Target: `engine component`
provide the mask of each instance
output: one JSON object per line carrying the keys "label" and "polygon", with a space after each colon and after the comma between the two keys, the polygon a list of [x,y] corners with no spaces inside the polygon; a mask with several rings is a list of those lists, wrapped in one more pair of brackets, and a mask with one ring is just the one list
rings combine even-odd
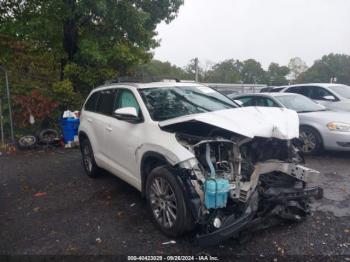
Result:
{"label": "engine component", "polygon": [[205,205],[207,209],[209,209],[214,208],[214,209],[226,207],[228,195],[229,187],[229,181],[225,179],[219,178],[211,178],[206,180],[204,184],[205,198]]}

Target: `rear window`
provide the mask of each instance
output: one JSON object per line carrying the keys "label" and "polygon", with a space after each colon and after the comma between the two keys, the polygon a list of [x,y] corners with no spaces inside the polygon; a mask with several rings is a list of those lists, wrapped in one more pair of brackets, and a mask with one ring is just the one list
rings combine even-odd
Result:
{"label": "rear window", "polygon": [[92,94],[89,98],[85,105],[84,109],[88,111],[95,112],[96,110],[96,105],[98,98],[99,94],[100,93],[96,92]]}
{"label": "rear window", "polygon": [[104,90],[100,92],[100,95],[98,101],[97,108],[97,112],[103,114],[108,115],[112,115],[114,102],[115,99],[114,98],[115,91],[111,89],[109,90]]}

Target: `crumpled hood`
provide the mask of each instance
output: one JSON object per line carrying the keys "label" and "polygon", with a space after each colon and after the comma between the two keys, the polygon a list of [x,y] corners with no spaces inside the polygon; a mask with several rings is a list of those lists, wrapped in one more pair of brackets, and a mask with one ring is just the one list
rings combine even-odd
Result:
{"label": "crumpled hood", "polygon": [[285,108],[253,107],[242,107],[198,114],[189,115],[175,118],[159,122],[159,127],[168,127],[187,122],[201,122],[227,130],[250,138],[257,137],[275,138],[287,140],[294,138],[299,137],[299,120],[296,112]]}

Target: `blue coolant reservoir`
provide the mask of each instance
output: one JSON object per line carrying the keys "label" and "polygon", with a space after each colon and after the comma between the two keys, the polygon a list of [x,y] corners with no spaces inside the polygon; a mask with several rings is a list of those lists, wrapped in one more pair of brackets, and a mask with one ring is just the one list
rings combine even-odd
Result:
{"label": "blue coolant reservoir", "polygon": [[229,181],[225,179],[218,178],[216,179],[210,179],[206,180],[204,184],[205,198],[205,205],[207,209],[216,208],[221,208],[226,207],[228,195],[229,187]]}

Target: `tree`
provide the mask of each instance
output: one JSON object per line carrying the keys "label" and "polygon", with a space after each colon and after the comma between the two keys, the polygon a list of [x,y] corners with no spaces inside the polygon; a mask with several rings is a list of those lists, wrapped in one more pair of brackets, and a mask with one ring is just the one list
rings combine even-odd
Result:
{"label": "tree", "polygon": [[238,83],[241,79],[240,75],[240,71],[242,66],[242,63],[238,60],[231,59],[215,64],[206,74],[206,81],[209,82],[233,83]]}
{"label": "tree", "polygon": [[300,58],[298,57],[293,57],[295,58],[291,58],[288,64],[288,67],[290,71],[290,75],[289,76],[290,80],[295,81],[300,75],[301,74],[307,70],[307,66],[305,62]]}
{"label": "tree", "polygon": [[268,85],[275,86],[288,84],[288,80],[286,78],[290,71],[288,67],[284,66],[279,66],[279,64],[275,63],[271,63],[268,68],[267,75],[268,81]]}
{"label": "tree", "polygon": [[323,56],[321,60],[316,60],[312,66],[308,70],[301,74],[297,80],[298,83],[307,82],[325,82],[325,83],[329,82],[331,78],[336,78],[337,82],[350,85],[350,56],[343,54],[335,54],[331,53],[331,54]]}
{"label": "tree", "polygon": [[150,62],[143,65],[140,65],[135,68],[135,74],[138,75],[150,76],[159,77],[175,77],[179,79],[186,79],[187,77],[187,73],[181,68],[171,64],[170,62],[164,62],[157,60],[151,60]]}
{"label": "tree", "polygon": [[126,73],[131,66],[149,61],[152,56],[150,50],[159,44],[154,38],[156,34],[156,27],[161,21],[170,22],[177,14],[179,7],[183,4],[183,0],[121,0],[117,1],[107,0],[94,1],[90,0],[0,0],[0,33],[14,38],[18,40],[29,40],[35,43],[35,48],[43,52],[51,52],[60,65],[60,79],[69,78],[74,84],[75,89],[82,91],[89,86],[95,85],[110,77]]}
{"label": "tree", "polygon": [[244,83],[248,83],[251,84],[255,83],[260,84],[265,84],[267,79],[266,78],[266,74],[260,63],[253,59],[248,59],[243,62],[241,72],[241,78]]}

